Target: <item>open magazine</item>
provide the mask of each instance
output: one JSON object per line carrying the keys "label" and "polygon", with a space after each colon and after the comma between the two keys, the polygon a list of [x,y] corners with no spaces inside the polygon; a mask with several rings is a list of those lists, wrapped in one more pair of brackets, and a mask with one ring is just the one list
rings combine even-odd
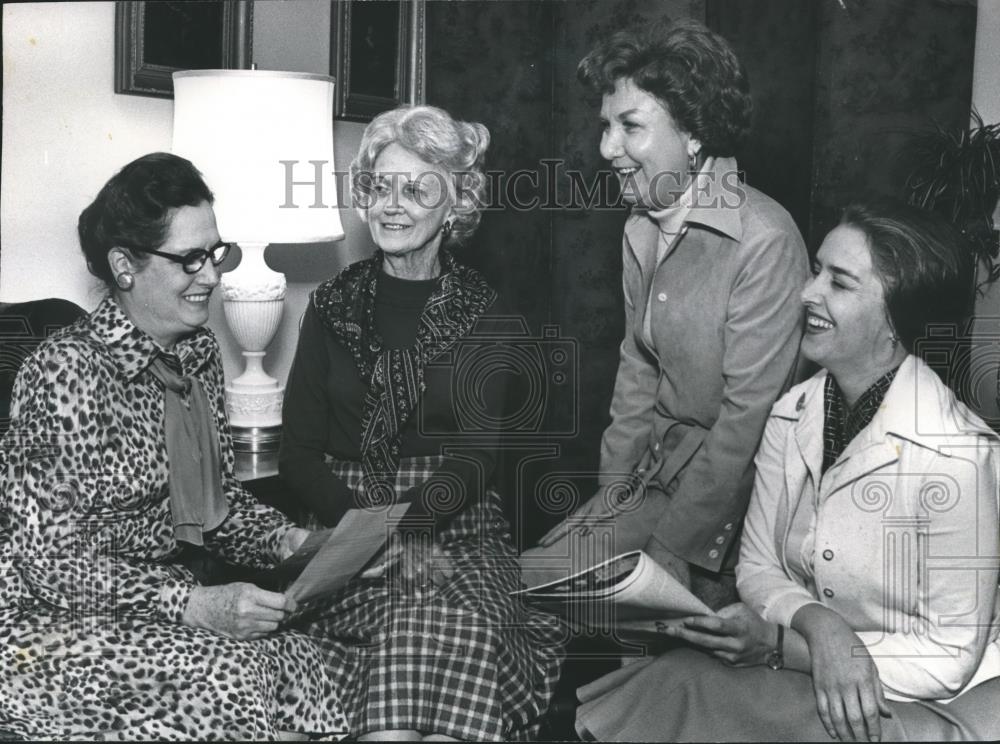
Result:
{"label": "open magazine", "polygon": [[387,510],[351,509],[334,527],[314,532],[307,538],[295,553],[273,569],[259,584],[281,591],[298,602],[305,602],[331,594],[344,586],[372,560],[385,544],[389,535],[402,519],[412,503],[395,504]]}
{"label": "open magazine", "polygon": [[675,624],[685,617],[715,614],[669,573],[640,549],[622,554],[564,578],[511,593],[512,597],[522,599],[532,606],[565,617],[571,624],[593,629],[615,630],[625,636],[641,636],[662,633],[667,625]]}

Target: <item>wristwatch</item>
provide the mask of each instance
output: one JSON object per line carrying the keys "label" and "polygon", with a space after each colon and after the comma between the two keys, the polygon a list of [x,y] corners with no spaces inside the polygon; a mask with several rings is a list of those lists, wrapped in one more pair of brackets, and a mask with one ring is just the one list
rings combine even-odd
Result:
{"label": "wristwatch", "polygon": [[767,655],[765,662],[769,668],[776,671],[784,668],[783,644],[784,634],[784,626],[778,623],[778,634],[776,647]]}

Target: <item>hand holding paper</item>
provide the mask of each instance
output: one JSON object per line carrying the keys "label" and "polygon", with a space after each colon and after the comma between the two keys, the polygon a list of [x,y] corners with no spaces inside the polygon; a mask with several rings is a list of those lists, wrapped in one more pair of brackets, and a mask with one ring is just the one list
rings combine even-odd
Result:
{"label": "hand holding paper", "polygon": [[288,599],[301,603],[335,592],[356,576],[384,545],[410,507],[411,503],[402,503],[385,510],[351,509],[335,527],[313,532],[301,544],[296,552],[278,566],[275,571],[278,575],[297,576],[284,593]]}

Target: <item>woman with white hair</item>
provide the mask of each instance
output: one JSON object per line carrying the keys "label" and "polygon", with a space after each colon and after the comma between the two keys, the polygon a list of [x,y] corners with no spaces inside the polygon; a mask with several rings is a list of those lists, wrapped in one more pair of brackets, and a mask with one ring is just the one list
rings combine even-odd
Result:
{"label": "woman with white hair", "polygon": [[[396,500],[412,502],[405,525],[395,533],[380,561],[385,571],[370,570],[348,584],[312,625],[343,688],[353,735],[363,739],[417,740],[424,737],[478,740],[532,736],[552,694],[561,661],[560,628],[550,616],[525,612],[508,597],[519,585],[518,563],[500,497],[492,486],[505,393],[496,374],[479,390],[459,391],[461,359],[496,347],[495,336],[483,336],[483,327],[499,314],[496,293],[478,272],[458,263],[447,248],[473,233],[479,223],[485,180],[481,165],[490,136],[484,125],[457,121],[440,109],[424,106],[387,111],[369,123],[352,168],[353,195],[378,249],[374,257],[351,265],[316,289],[305,315],[285,401],[280,472],[314,525],[334,525],[351,507],[376,507]],[[474,422],[494,422],[471,431],[460,405],[475,400]]]}

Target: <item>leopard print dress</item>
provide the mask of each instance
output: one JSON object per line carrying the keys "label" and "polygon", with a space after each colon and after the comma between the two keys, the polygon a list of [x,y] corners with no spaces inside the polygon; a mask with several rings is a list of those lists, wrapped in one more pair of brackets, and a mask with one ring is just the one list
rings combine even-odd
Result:
{"label": "leopard print dress", "polygon": [[[182,624],[181,619],[196,580],[182,564],[170,513],[162,386],[146,369],[162,349],[132,324],[110,297],[92,314],[42,343],[21,368],[15,388],[11,429],[0,444],[0,727],[29,739],[274,739],[282,730],[337,737],[348,731],[336,687],[311,639],[291,630],[254,641],[238,641]],[[172,352],[184,374],[199,377],[212,404],[221,441],[223,484],[230,515],[206,540],[206,549],[232,563],[263,569],[273,565],[280,540],[291,524],[278,512],[256,503],[234,477],[234,458],[224,408],[224,386],[218,344],[210,331],[202,329],[178,343]]]}

